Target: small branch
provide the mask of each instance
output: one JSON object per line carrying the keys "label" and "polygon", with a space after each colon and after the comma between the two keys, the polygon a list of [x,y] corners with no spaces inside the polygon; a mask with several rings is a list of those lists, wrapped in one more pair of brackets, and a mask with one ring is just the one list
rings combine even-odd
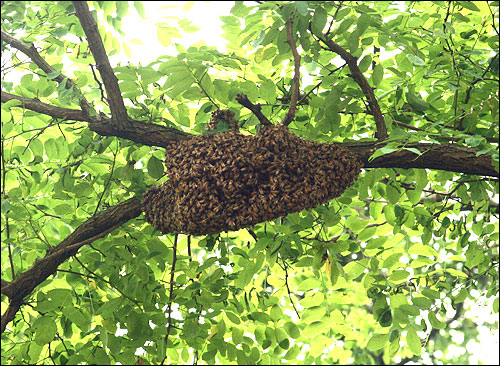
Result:
{"label": "small branch", "polygon": [[72,1],[76,14],[86,35],[91,52],[95,60],[107,93],[107,98],[111,112],[113,122],[121,126],[127,125],[129,119],[118,83],[116,76],[111,66],[96,23],[92,15],[89,10],[88,5],[86,1]]}
{"label": "small branch", "polygon": [[[26,55],[41,69],[47,74],[59,72],[55,69],[42,58],[36,49],[34,45],[28,45],[21,41],[14,38],[7,33],[2,30],[1,35],[2,41],[4,41],[14,48],[17,49]],[[65,76],[60,72],[59,75],[53,79],[60,83],[66,81],[65,89],[69,89],[72,87],[77,88],[76,84],[69,78]],[[92,107],[90,105],[84,97],[82,96],[80,100],[80,106],[83,112],[88,116]]]}
{"label": "small branch", "polygon": [[300,56],[298,53],[293,36],[292,30],[293,28],[293,18],[291,18],[286,22],[287,39],[292,51],[293,56],[294,60],[294,66],[295,70],[293,80],[291,100],[289,109],[284,119],[280,124],[287,126],[294,120],[298,97],[299,97],[300,75]]}
{"label": "small branch", "polygon": [[[168,347],[168,340],[169,336],[172,326],[172,319],[171,315],[172,311],[173,289],[174,283],[175,270],[177,258],[177,252],[178,234],[175,234],[174,238],[173,253],[171,273],[170,277],[169,300],[167,315],[168,322],[167,325],[167,332],[164,339],[166,350]],[[167,357],[166,354],[163,360],[162,359],[161,365],[163,365]]]}
{"label": "small branch", "polygon": [[188,250],[189,262],[192,262],[192,258],[191,245],[191,235],[188,235],[187,238],[187,248]]}
{"label": "small branch", "polygon": [[81,110],[65,108],[61,107],[57,107],[50,104],[44,103],[37,99],[28,98],[22,97],[2,91],[1,94],[1,102],[3,103],[7,102],[11,100],[16,100],[20,101],[23,108],[64,120],[70,120],[83,121],[90,122],[92,118],[87,114]]}
{"label": "small branch", "polygon": [[353,78],[360,87],[368,101],[370,110],[375,120],[377,132],[376,131],[375,137],[379,140],[383,140],[387,138],[387,130],[382,112],[372,89],[365,77],[364,77],[357,64],[357,59],[339,45],[332,40],[329,39],[322,34],[319,36],[313,33],[311,26],[309,26],[310,32],[317,37],[322,42],[327,45],[329,50],[338,54],[345,60],[349,67]]}
{"label": "small branch", "polygon": [[288,277],[287,264],[284,260],[283,262],[283,266],[285,273],[285,282],[289,298],[292,305],[299,319],[300,319],[300,315],[296,308],[296,307],[293,300],[291,296],[291,293],[288,282]]}
{"label": "small branch", "polygon": [[235,99],[239,102],[238,103],[249,109],[258,118],[262,125],[267,125],[269,126],[273,124],[262,114],[260,104],[255,105],[251,103],[246,95],[242,94],[237,94]]}

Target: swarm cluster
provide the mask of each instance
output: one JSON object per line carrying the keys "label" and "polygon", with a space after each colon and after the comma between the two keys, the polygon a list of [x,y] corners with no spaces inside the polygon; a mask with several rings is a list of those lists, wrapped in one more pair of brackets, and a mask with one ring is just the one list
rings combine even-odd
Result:
{"label": "swarm cluster", "polygon": [[166,168],[170,179],[159,186],[150,188],[144,197],[145,218],[163,233],[183,233],[195,235],[203,235],[244,228],[294,212],[313,208],[338,196],[356,180],[362,165],[349,150],[336,144],[327,144],[303,139],[292,133],[285,126],[263,126],[255,136],[243,135],[233,130],[213,134],[197,136],[169,147],[166,152]]}

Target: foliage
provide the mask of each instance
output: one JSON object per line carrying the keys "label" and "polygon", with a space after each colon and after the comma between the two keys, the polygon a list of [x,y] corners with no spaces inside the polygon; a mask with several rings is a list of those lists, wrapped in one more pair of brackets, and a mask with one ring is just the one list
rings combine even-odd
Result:
{"label": "foliage", "polygon": [[[366,169],[354,186],[329,203],[247,229],[203,237],[159,233],[140,216],[90,244],[62,264],[55,273],[35,289],[2,336],[2,364],[39,363],[72,364],[146,363],[267,364],[289,363],[320,364],[369,364],[419,362],[469,363],[469,350],[456,357],[446,351],[461,333],[461,347],[477,336],[477,323],[468,308],[479,296],[491,300],[486,312],[498,314],[498,179],[442,170],[391,168]],[[416,157],[426,153],[406,146],[413,142],[449,143],[477,149],[477,155],[489,154],[498,172],[498,4],[494,2],[265,2],[255,4],[236,2],[230,13],[223,16],[227,53],[202,44],[185,49],[174,41],[184,33],[196,30],[189,22],[177,18],[159,26],[157,35],[164,46],[175,44],[177,55],[164,55],[147,65],[122,64],[114,68],[130,118],[202,134],[213,110],[232,109],[248,134],[257,132],[259,120],[235,101],[236,94],[245,93],[274,124],[282,120],[288,110],[293,76],[293,55],[287,40],[285,21],[294,16],[294,32],[301,56],[303,83],[295,119],[288,128],[300,136],[322,142],[373,142],[374,123],[363,93],[343,61],[317,38],[322,32],[358,59],[359,68],[375,91],[389,134],[389,143],[374,153],[373,159],[407,148]],[[19,107],[19,102],[2,100],[2,280],[12,281],[95,213],[133,197],[166,180],[161,149],[90,131],[87,122],[56,118]],[[34,63],[2,42],[2,59],[9,57],[9,66],[2,65],[2,90],[64,108],[78,108],[82,93],[92,103],[93,114],[110,113],[85,35],[70,2],[4,2],[2,6],[2,30],[26,43],[34,43],[43,58],[58,71],[47,76]],[[107,54],[130,54],[129,43],[116,35],[125,25],[121,20],[131,9],[127,2],[91,1]],[[53,81],[60,73],[70,77],[75,87]],[[134,0],[135,11],[144,18],[148,8]],[[2,295],[3,312],[9,299]]]}

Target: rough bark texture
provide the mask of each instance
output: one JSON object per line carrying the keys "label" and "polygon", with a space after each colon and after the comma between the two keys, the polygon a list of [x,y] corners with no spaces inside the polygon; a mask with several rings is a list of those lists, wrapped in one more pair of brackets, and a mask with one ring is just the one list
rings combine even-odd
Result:
{"label": "rough bark texture", "polygon": [[362,143],[346,143],[344,145],[357,154],[365,168],[400,168],[407,169],[411,168],[434,169],[450,171],[454,172],[474,175],[498,177],[498,173],[493,166],[490,154],[475,155],[479,150],[454,144],[413,143],[407,144],[404,147],[411,148],[415,148],[423,153],[419,156],[409,150],[402,150],[381,156],[369,162],[368,159],[377,148],[374,143],[360,142]]}
{"label": "rough bark texture", "polygon": [[141,214],[141,201],[136,198],[132,198],[96,214],[82,224],[71,234],[58,245],[49,250],[44,258],[37,259],[32,267],[28,270],[19,275],[16,279],[2,286],[1,292],[8,297],[12,303],[18,303],[22,302],[23,298],[31,293],[33,289],[55,272],[60,264],[70,257],[76,254],[79,248],[83,245],[86,240],[93,238],[98,239],[100,234],[105,233],[109,230],[119,226]]}

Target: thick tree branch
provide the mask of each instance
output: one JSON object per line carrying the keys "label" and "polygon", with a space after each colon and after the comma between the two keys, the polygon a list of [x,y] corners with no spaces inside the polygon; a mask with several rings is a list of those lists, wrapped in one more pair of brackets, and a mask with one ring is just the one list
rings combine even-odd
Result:
{"label": "thick tree branch", "polygon": [[111,112],[113,122],[122,127],[128,124],[129,119],[115,74],[111,66],[95,21],[90,12],[86,1],[72,1],[77,16],[86,35],[91,52],[95,60],[107,93],[107,98]]}
{"label": "thick tree branch", "polygon": [[80,110],[58,107],[42,102],[38,99],[26,98],[1,91],[1,98],[2,104],[11,100],[18,100],[22,103],[20,107],[61,119],[90,122],[89,129],[103,136],[114,136],[124,138],[144,145],[165,147],[176,141],[189,138],[190,134],[174,128],[134,120],[130,120],[128,125],[124,126],[120,126],[112,123],[109,118],[100,116],[91,117]]}
{"label": "thick tree branch", "polygon": [[363,162],[365,168],[407,168],[435,169],[467,174],[498,177],[498,173],[492,164],[492,160],[490,154],[475,155],[479,150],[454,144],[412,143],[405,144],[405,147],[418,149],[423,154],[419,155],[407,150],[402,150],[381,156],[369,162],[368,159],[374,152],[378,148],[384,146],[373,142],[355,142],[342,144],[358,155],[359,159]]}
{"label": "thick tree branch", "polygon": [[[342,144],[357,154],[363,163],[365,168],[419,168],[438,169],[468,174],[498,177],[498,173],[492,165],[491,155],[485,154],[475,156],[479,150],[452,144],[412,143],[404,146],[408,148],[415,148],[422,152],[422,155],[418,156],[410,151],[404,150],[381,156],[369,162],[368,159],[376,149],[383,146],[374,142],[355,142]],[[89,123],[89,129],[103,136],[116,136],[149,146],[166,147],[177,141],[189,139],[192,135],[177,129],[154,124],[131,120],[128,126],[120,127],[109,122],[108,118]],[[60,118],[88,121],[87,117],[81,111],[51,106],[34,99],[18,97],[8,93],[2,92],[2,102],[14,99],[20,100],[25,108]],[[253,105],[246,96],[241,94],[237,96],[238,102],[251,110],[263,124],[271,125],[270,121],[260,112],[260,106]]]}
{"label": "thick tree branch", "polygon": [[24,298],[32,293],[34,289],[51,275],[55,273],[59,265],[65,261],[70,257],[76,254],[80,247],[106,235],[114,229],[122,225],[131,219],[139,216],[142,212],[142,202],[136,198],[132,198],[123,202],[104,211],[98,213],[90,218],[82,224],[71,234],[58,245],[50,249],[46,254],[44,258],[37,259],[30,269],[22,273],[14,280],[7,283],[2,282],[1,293],[7,296],[12,304],[2,318],[2,333],[4,330],[4,318],[12,320],[19,307],[18,305],[13,315],[11,310],[16,308],[16,304],[22,304]]}
{"label": "thick tree branch", "polygon": [[[7,33],[2,30],[1,35],[2,41],[7,43],[14,48],[22,52],[26,55],[42,70],[47,74],[59,72],[55,69],[42,58],[36,49],[34,45],[28,45],[21,41],[14,38]],[[59,75],[53,79],[60,83],[66,81],[65,85],[66,89],[73,87],[77,88],[73,81],[69,78],[65,76],[60,72]],[[82,95],[80,101],[80,106],[84,112],[88,115],[92,107]]]}
{"label": "thick tree branch", "polygon": [[13,320],[16,314],[19,310],[21,306],[21,302],[10,302],[10,303],[7,309],[4,313],[1,318],[1,324],[0,333],[3,333],[8,323]]}
{"label": "thick tree branch", "polygon": [[323,43],[327,45],[330,50],[340,55],[347,63],[354,79],[361,88],[368,101],[370,111],[375,120],[377,132],[374,136],[379,140],[383,140],[387,138],[387,130],[382,112],[372,89],[365,77],[364,77],[357,64],[357,59],[335,42],[327,38],[324,34],[318,35],[313,33],[311,27],[309,27],[310,32],[320,39]]}
{"label": "thick tree branch", "polygon": [[299,95],[300,79],[300,56],[298,53],[293,36],[292,30],[293,28],[293,18],[290,18],[286,24],[287,40],[291,48],[292,53],[294,61],[294,68],[295,68],[292,87],[292,91],[289,109],[284,119],[281,123],[286,126],[287,126],[292,122],[295,117],[295,113],[298,99]]}

